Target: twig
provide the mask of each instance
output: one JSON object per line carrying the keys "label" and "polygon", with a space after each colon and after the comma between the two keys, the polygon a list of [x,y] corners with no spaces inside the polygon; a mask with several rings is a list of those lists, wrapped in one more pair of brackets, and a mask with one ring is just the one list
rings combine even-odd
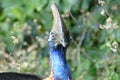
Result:
{"label": "twig", "polygon": [[79,78],[79,80],[83,80],[83,78],[87,73],[88,72],[83,72],[83,73]]}
{"label": "twig", "polygon": [[69,12],[70,15],[73,20],[77,23],[78,22],[76,18],[75,20],[75,17],[71,14],[73,13]]}
{"label": "twig", "polygon": [[80,38],[78,46],[77,45],[78,51],[78,56],[77,54],[78,58],[78,64],[80,62],[80,58],[81,48],[82,43],[85,37],[86,29],[84,29],[81,37]]}

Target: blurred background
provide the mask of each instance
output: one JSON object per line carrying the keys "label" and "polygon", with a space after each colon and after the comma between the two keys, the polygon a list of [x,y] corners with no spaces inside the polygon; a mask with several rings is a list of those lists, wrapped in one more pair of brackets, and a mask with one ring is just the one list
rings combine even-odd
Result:
{"label": "blurred background", "polygon": [[73,38],[73,40],[70,46],[67,51],[66,56],[70,66],[72,72],[73,80],[120,80],[120,24],[120,1],[118,0],[0,0],[0,72],[5,72],[7,71],[29,73],[33,73],[41,76],[44,77],[48,76],[50,72],[49,53],[49,49],[47,40],[50,29],[51,29],[53,20],[51,11],[50,7],[53,1],[57,4],[61,14]]}

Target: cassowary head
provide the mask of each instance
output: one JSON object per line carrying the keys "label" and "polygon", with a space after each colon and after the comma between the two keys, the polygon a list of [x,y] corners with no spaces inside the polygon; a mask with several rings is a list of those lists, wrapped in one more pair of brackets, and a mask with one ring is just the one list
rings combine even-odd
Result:
{"label": "cassowary head", "polygon": [[48,41],[53,41],[54,39],[54,43],[56,47],[59,43],[60,44],[64,47],[67,47],[71,41],[71,38],[69,32],[66,27],[62,18],[61,15],[60,15],[55,3],[53,3],[51,7],[52,12],[54,20],[53,22],[53,26],[51,31],[49,37]]}

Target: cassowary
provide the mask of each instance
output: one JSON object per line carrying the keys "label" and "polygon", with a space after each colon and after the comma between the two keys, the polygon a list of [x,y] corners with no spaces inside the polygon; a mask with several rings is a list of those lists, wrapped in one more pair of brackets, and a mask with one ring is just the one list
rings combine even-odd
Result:
{"label": "cassowary", "polygon": [[0,80],[72,80],[71,72],[69,66],[67,62],[65,52],[66,54],[66,50],[69,45],[71,41],[71,36],[70,38],[69,32],[65,26],[65,25],[61,17],[61,15],[60,15],[55,3],[53,3],[51,7],[53,15],[54,20],[53,22],[53,26],[49,35],[48,41],[49,43],[50,51],[50,55],[51,71],[50,76],[44,79],[42,79],[42,78],[32,74],[17,73],[15,72],[6,72],[0,73]]}

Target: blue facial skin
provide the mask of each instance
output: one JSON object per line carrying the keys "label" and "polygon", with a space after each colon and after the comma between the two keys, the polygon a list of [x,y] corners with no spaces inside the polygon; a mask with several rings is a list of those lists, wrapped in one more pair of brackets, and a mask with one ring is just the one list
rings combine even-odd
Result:
{"label": "blue facial skin", "polygon": [[51,61],[52,68],[54,72],[53,71],[54,75],[54,80],[71,80],[71,74],[70,69],[66,60],[65,51],[66,53],[66,48],[61,45],[56,45],[55,47],[54,41],[49,41],[50,51],[50,63]]}

